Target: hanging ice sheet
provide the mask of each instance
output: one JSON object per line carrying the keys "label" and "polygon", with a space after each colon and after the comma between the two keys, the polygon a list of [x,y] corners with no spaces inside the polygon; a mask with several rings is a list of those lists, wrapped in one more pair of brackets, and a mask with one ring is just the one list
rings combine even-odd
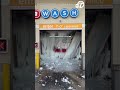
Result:
{"label": "hanging ice sheet", "polygon": [[75,31],[76,30],[72,31],[40,31],[40,40],[41,44],[40,42],[41,50],[39,51],[41,51],[40,55],[41,59],[41,66],[45,67],[47,69],[57,72],[73,71],[77,71],[80,70],[82,60],[81,55],[81,32],[79,31]]}

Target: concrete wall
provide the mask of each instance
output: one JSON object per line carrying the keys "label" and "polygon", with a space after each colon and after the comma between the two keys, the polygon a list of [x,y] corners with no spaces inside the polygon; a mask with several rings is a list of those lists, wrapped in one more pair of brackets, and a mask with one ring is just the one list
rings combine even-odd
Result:
{"label": "concrete wall", "polygon": [[113,53],[112,51],[113,55],[112,57],[113,63],[113,70],[114,68],[113,75],[113,81],[114,85],[112,86],[114,86],[113,90],[120,90],[120,0],[113,0],[113,34],[112,32],[113,36],[113,39],[112,37],[113,43],[112,41],[113,47]]}
{"label": "concrete wall", "polygon": [[1,29],[2,33],[1,37],[2,36],[1,38],[3,38],[7,39],[9,44],[8,47],[8,52],[3,54],[1,52],[0,55],[0,90],[3,90],[3,84],[2,86],[3,80],[3,76],[2,78],[3,70],[3,66],[2,68],[3,64],[8,63],[6,64],[10,64],[10,63],[11,58],[10,60],[11,56],[10,58],[11,54],[10,46],[11,48],[10,43],[11,43],[10,38],[10,11],[8,5],[8,0],[2,0],[1,3],[1,23],[2,21],[1,27],[2,25],[2,31]]}
{"label": "concrete wall", "polygon": [[8,47],[8,52],[4,54],[0,54],[0,63],[10,63],[10,57],[11,59],[10,54],[11,50],[10,49],[11,45],[10,47],[10,10],[8,6],[6,5],[2,5],[1,10],[2,14],[1,12],[2,16],[1,14],[2,18],[1,16],[2,20],[2,38],[6,38],[7,39],[9,44]]}
{"label": "concrete wall", "polygon": [[119,64],[120,66],[120,54],[119,56],[120,52],[120,3],[115,3],[114,1],[113,10],[113,64]]}

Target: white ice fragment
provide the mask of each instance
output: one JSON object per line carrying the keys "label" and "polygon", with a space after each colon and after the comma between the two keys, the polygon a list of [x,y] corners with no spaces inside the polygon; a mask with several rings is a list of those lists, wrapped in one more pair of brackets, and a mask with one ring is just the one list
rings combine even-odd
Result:
{"label": "white ice fragment", "polygon": [[69,86],[71,87],[68,87],[68,89],[72,89],[73,90],[73,87]]}
{"label": "white ice fragment", "polygon": [[38,75],[41,75],[39,72]]}
{"label": "white ice fragment", "polygon": [[51,76],[47,76],[50,78],[51,78]]}
{"label": "white ice fragment", "polygon": [[45,86],[45,84],[42,84],[42,86]]}
{"label": "white ice fragment", "polygon": [[41,82],[44,80],[39,80]]}
{"label": "white ice fragment", "polygon": [[35,75],[35,78],[39,77],[37,76],[39,75]]}
{"label": "white ice fragment", "polygon": [[62,81],[70,84],[72,82],[68,81],[68,78],[62,78],[61,82]]}
{"label": "white ice fragment", "polygon": [[43,70],[43,67],[40,67],[40,70]]}
{"label": "white ice fragment", "polygon": [[55,80],[56,84],[58,81],[59,80]]}
{"label": "white ice fragment", "polygon": [[49,70],[52,70],[53,68],[54,67],[49,67]]}
{"label": "white ice fragment", "polygon": [[81,87],[79,84],[78,87]]}
{"label": "white ice fragment", "polygon": [[80,76],[83,78],[85,78],[85,75]]}

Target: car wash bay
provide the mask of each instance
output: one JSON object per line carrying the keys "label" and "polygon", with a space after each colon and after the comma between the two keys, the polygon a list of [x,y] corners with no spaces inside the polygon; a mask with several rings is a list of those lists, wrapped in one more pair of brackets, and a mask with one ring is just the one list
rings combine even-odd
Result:
{"label": "car wash bay", "polygon": [[[82,75],[84,71],[79,67],[82,67],[80,61],[82,60],[80,55],[81,49],[80,45],[81,31],[79,30],[58,30],[60,31],[54,30],[56,31],[52,30],[40,30],[41,33],[40,34],[41,45],[40,52],[41,50],[40,57],[40,68],[37,73],[36,71],[35,78],[36,78],[35,87],[36,90],[42,89],[43,90],[60,90],[58,89],[66,90],[73,89],[80,90],[84,90],[84,84],[85,86],[84,78],[81,77],[84,75]],[[69,55],[70,53],[70,57]],[[66,56],[67,54],[67,58]]]}
{"label": "car wash bay", "polygon": [[[12,19],[13,24],[12,28],[13,32],[12,30],[13,45],[13,60],[15,61],[12,61],[12,73],[13,71],[12,77],[12,81],[14,85],[12,86],[15,87],[11,90],[19,90],[19,88],[23,88],[25,89],[32,88],[32,84],[34,81],[34,78],[31,78],[32,77],[31,73],[33,73],[33,77],[34,77],[34,67],[35,67],[33,63],[34,63],[34,39],[35,35],[33,38],[34,28],[32,25],[32,23],[35,23],[30,19],[32,18],[34,19],[34,17],[32,17],[32,14],[31,11],[23,11],[19,10],[17,11],[12,11],[13,16]],[[70,84],[69,84],[73,77],[74,78],[76,79],[76,76],[71,75],[73,74],[59,73],[50,73],[48,74],[44,73],[43,75],[47,76],[48,77],[53,77],[51,78],[45,78],[43,79],[47,81],[47,83],[43,81],[43,82],[38,81],[38,83],[36,83],[36,90],[43,89],[56,89],[63,89],[63,90],[68,88],[72,88]],[[100,17],[96,20],[96,24],[93,26],[93,30],[96,27],[97,23],[101,23],[104,21],[101,21],[102,19],[99,20],[99,18],[106,18],[104,20],[108,19],[105,17],[108,17],[109,14],[108,14],[104,16],[99,15],[96,17]],[[109,38],[109,32],[108,34],[106,30],[106,37]],[[106,28],[102,28],[101,26],[101,30],[103,30]],[[37,79],[39,80],[42,79],[38,77]],[[76,83],[75,86],[73,83],[73,87],[76,87]],[[60,82],[58,84],[58,81],[62,81]],[[105,25],[109,25],[108,23]],[[105,29],[107,30],[109,30],[109,29]],[[99,36],[98,40],[100,38]],[[74,81],[78,81],[76,80],[74,80]],[[67,83],[67,84],[65,83],[66,81]],[[89,86],[92,87],[92,86],[93,85]],[[95,40],[96,41],[97,37]],[[102,38],[101,41],[103,40]],[[90,42],[92,43],[91,40]],[[81,81],[80,78],[79,80]],[[76,82],[79,83],[81,82]],[[89,10],[88,12],[90,12]],[[100,12],[102,12],[101,10]],[[33,82],[31,82],[32,80]],[[56,82],[56,86],[55,84]],[[24,86],[25,84],[25,88]],[[101,86],[103,86],[102,84]],[[92,22],[91,23],[92,25]],[[102,34],[102,31],[101,32]]]}
{"label": "car wash bay", "polygon": [[[84,90],[85,88],[85,81],[83,73],[84,72],[80,67],[80,61],[82,61],[80,53],[81,52],[80,41],[85,43],[85,35],[84,25],[83,25],[85,20],[84,13],[84,8],[82,9],[75,9],[75,6],[74,6],[76,3],[72,1],[70,3],[68,0],[64,2],[64,3],[58,0],[58,2],[54,1],[54,0],[49,3],[49,0],[44,0],[46,1],[41,0],[41,2],[38,2],[35,7],[36,10],[40,10],[41,12],[41,17],[35,19],[36,25],[36,42],[38,45],[37,49],[36,47],[35,49],[35,53],[40,56],[40,67],[36,67],[36,71],[35,78],[36,80],[35,85],[35,89],[38,90],[40,89],[45,90],[60,90],[58,89],[67,90],[74,90],[72,89],[79,90]],[[49,17],[43,14],[46,10],[47,8],[49,11],[54,10],[54,11],[57,10],[61,11],[61,15],[58,15],[58,18],[52,17],[52,12],[49,16]],[[72,18],[70,14],[65,14],[65,17],[62,13],[62,10],[66,10],[63,8],[66,8],[67,12],[71,11],[74,7],[75,12],[76,10],[79,11],[75,13],[77,13],[81,12],[81,14],[75,14],[79,16]],[[83,53],[81,54],[85,53],[83,48],[82,48]],[[81,47],[82,46],[84,47],[83,43],[82,43]],[[36,57],[37,58],[36,61],[38,61],[38,58]],[[35,64],[38,65],[39,62]],[[58,6],[59,4],[59,8]],[[81,39],[82,37],[82,41]]]}
{"label": "car wash bay", "polygon": [[[12,72],[11,78],[12,86],[12,90],[19,90],[19,88],[26,90],[32,88],[34,88],[34,83],[33,85],[35,78],[34,80],[35,75],[34,73],[35,65],[34,67],[35,61],[35,54],[34,45],[35,41],[34,40],[35,38],[34,33],[35,33],[33,25],[34,24],[33,20],[34,18],[32,14],[32,11],[18,10],[14,11],[14,9],[11,13],[12,19],[12,35],[13,49],[12,54],[13,52],[12,63],[11,67],[13,74]],[[42,89],[47,90],[49,89],[54,90],[52,89],[58,90],[59,88],[65,90],[75,87],[76,88],[83,88],[80,90],[84,90],[84,88],[80,86],[83,85],[84,87],[84,79],[80,78],[78,74],[77,73],[73,75],[72,73],[54,73],[50,72],[48,73],[44,72],[43,76],[45,76],[44,80],[46,79],[46,81],[40,82],[40,80],[43,80],[38,77],[36,81],[37,81],[36,90]],[[71,85],[72,82],[74,82],[76,83]],[[52,78],[45,78],[51,76]],[[45,88],[44,85],[44,84],[46,84]],[[56,86],[55,84],[56,82]],[[43,84],[40,84],[41,83]],[[78,85],[79,84],[81,85]]]}

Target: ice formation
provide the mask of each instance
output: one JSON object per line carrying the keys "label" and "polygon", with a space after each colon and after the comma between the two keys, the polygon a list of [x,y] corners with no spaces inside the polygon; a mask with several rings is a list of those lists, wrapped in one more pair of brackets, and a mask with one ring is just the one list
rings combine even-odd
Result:
{"label": "ice formation", "polygon": [[[41,63],[43,66],[44,64],[47,69],[52,70],[56,72],[69,71],[75,71],[80,69],[81,61],[81,48],[80,44],[81,38],[81,32],[77,31],[56,31],[58,32],[52,31],[48,31],[46,32],[42,32],[41,35],[41,56],[40,54],[41,59]],[[58,50],[59,52],[54,51],[54,49]],[[61,50],[64,50],[64,52],[59,51]],[[59,37],[54,37],[57,36]],[[64,37],[67,36],[69,37]],[[50,37],[51,36],[53,37]]]}

